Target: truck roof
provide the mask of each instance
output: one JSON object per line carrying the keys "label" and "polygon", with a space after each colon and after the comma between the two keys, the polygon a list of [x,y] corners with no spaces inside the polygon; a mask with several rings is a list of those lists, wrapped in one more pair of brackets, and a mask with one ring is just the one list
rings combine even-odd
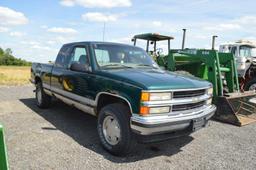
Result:
{"label": "truck roof", "polygon": [[73,42],[64,44],[63,46],[77,45],[82,44],[88,44],[86,45],[95,44],[104,44],[115,45],[119,45],[128,46],[135,47],[132,45],[122,43],[110,42],[96,41],[82,41],[80,42]]}
{"label": "truck roof", "polygon": [[162,35],[158,33],[146,33],[144,34],[139,34],[134,36],[134,38],[147,40],[154,41],[158,41],[165,40],[174,39],[174,37],[163,35]]}

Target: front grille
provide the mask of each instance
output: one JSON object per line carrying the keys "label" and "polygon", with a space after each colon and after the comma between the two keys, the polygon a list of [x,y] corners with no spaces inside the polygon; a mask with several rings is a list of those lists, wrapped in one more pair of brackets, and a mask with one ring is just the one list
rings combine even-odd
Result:
{"label": "front grille", "polygon": [[194,109],[202,107],[205,103],[205,101],[200,101],[202,102],[194,103],[186,104],[178,105],[174,105],[172,108],[172,110],[173,112],[178,111],[185,111]]}
{"label": "front grille", "polygon": [[181,98],[194,97],[203,95],[207,92],[206,91],[205,89],[201,89],[201,90],[186,91],[181,91],[173,92],[173,98]]}

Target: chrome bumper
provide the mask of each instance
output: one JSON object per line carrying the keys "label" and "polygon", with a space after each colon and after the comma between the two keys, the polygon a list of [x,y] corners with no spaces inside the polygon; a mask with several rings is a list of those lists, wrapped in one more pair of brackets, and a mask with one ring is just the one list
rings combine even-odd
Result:
{"label": "chrome bumper", "polygon": [[[207,107],[202,110],[193,112],[188,115],[176,116],[165,115],[149,116],[140,116],[136,114],[132,115],[131,120],[131,129],[136,133],[142,135],[148,135],[165,133],[177,131],[186,129],[187,128],[191,127],[191,131],[195,131],[199,129],[200,127],[204,127],[209,119],[213,116],[217,108],[213,105]],[[198,124],[198,120],[203,120],[201,121],[203,122]],[[195,125],[199,125],[197,126],[193,126]]]}

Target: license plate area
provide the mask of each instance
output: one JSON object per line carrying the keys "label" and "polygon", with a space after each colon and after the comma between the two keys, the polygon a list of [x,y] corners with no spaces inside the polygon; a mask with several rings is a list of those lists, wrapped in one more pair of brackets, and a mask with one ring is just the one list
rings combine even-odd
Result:
{"label": "license plate area", "polygon": [[194,119],[192,122],[192,127],[193,131],[196,131],[204,127],[205,127],[205,126],[207,122],[205,118],[196,118],[198,119]]}

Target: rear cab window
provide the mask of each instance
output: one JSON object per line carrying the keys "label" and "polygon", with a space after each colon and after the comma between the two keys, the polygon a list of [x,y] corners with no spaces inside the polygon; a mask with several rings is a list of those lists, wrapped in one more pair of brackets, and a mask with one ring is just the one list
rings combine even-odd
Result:
{"label": "rear cab window", "polygon": [[67,68],[68,66],[69,61],[70,59],[70,54],[69,56],[70,52],[70,49],[72,49],[68,46],[63,46],[60,50],[56,59],[55,64],[56,67],[60,67]]}

